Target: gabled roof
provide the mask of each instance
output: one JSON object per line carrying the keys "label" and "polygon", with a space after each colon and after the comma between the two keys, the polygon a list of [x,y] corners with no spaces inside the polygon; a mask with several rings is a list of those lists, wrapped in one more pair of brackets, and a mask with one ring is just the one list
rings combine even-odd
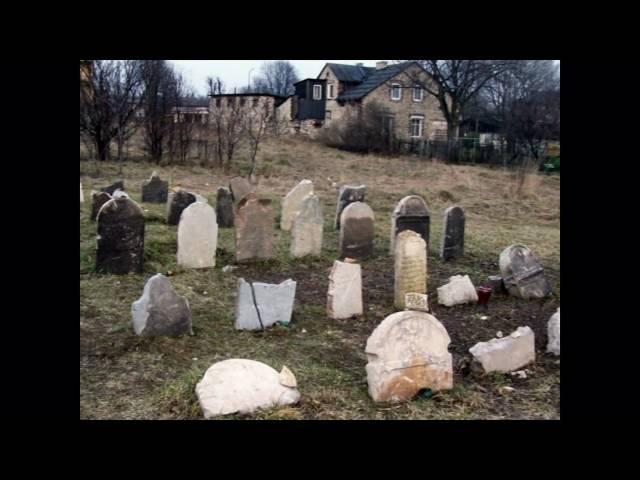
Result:
{"label": "gabled roof", "polygon": [[358,85],[353,88],[343,92],[337,97],[337,101],[346,100],[356,100],[365,96],[373,90],[403,71],[409,66],[416,62],[404,62],[399,64],[393,64],[381,69],[377,69],[368,67],[371,70],[365,78]]}
{"label": "gabled roof", "polygon": [[339,81],[348,82],[361,82],[371,73],[376,70],[374,67],[368,67],[353,65],[331,63],[327,63],[326,66],[329,66],[336,77]]}

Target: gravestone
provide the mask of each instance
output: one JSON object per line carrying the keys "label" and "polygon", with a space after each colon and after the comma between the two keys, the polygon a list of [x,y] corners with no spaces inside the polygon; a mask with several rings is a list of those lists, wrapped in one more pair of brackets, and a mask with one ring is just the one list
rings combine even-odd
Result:
{"label": "gravestone", "polygon": [[526,246],[520,245],[511,245],[504,250],[500,255],[499,260],[500,271],[506,288],[510,295],[525,299],[538,298],[543,298],[551,293],[551,288],[544,274],[543,268],[538,260]]}
{"label": "gravestone", "polygon": [[438,300],[439,304],[449,307],[461,304],[470,303],[474,303],[478,301],[477,291],[468,275],[456,275],[449,278],[449,283],[437,288]]}
{"label": "gravestone", "polygon": [[292,231],[292,238],[290,252],[293,257],[302,257],[308,255],[321,256],[323,232],[323,213],[319,198],[316,195],[310,194],[301,202],[301,206],[294,221]]}
{"label": "gravestone", "polygon": [[341,228],[341,215],[345,208],[350,204],[354,202],[364,202],[366,190],[366,185],[354,186],[345,185],[340,188],[337,200],[337,205],[335,221],[336,230]]}
{"label": "gravestone", "polygon": [[168,181],[161,180],[158,174],[154,170],[149,180],[144,182],[142,186],[142,201],[152,203],[166,203],[168,199]]}
{"label": "gravestone", "polygon": [[110,194],[112,197],[114,192],[119,189],[124,191],[125,190],[123,181],[118,181],[106,187],[101,189],[102,192],[106,192]]}
{"label": "gravestone", "polygon": [[193,335],[191,313],[188,300],[178,295],[168,278],[158,273],[150,278],[145,285],[141,298],[131,305],[133,327],[136,334],[142,336],[176,336],[184,334]]}
{"label": "gravestone", "polygon": [[183,210],[178,227],[177,238],[177,263],[188,268],[206,268],[215,266],[215,261],[218,232],[215,210],[210,205],[196,201]]}
{"label": "gravestone", "polygon": [[218,225],[222,228],[232,228],[234,225],[234,210],[233,199],[230,190],[224,187],[219,187],[217,193],[216,210]]}
{"label": "gravestone", "polygon": [[295,377],[291,371],[284,365],[280,373],[264,363],[245,359],[229,359],[214,364],[209,368],[195,389],[198,400],[206,419],[217,416],[235,413],[247,414],[259,409],[285,405],[294,404],[299,401],[300,395]]}
{"label": "gravestone", "polygon": [[444,213],[443,226],[440,249],[440,255],[442,259],[447,260],[463,256],[464,252],[465,217],[463,209],[457,206],[453,206],[446,209]]}
{"label": "gravestone", "polygon": [[390,254],[394,255],[396,236],[401,232],[407,230],[411,230],[419,234],[425,240],[426,244],[425,248],[428,248],[430,229],[430,213],[424,200],[420,196],[412,195],[404,198],[398,202],[392,214],[391,223],[390,248]]}
{"label": "gravestone", "polygon": [[100,273],[125,274],[130,272],[142,273],[144,257],[144,239],[145,221],[142,209],[131,198],[124,197],[120,198],[113,198],[104,204],[97,215],[97,240],[96,271]]}
{"label": "gravestone", "polygon": [[278,284],[269,284],[257,282],[247,282],[241,277],[238,282],[238,293],[236,301],[236,313],[235,328],[239,330],[260,330],[279,322],[286,325],[290,322],[295,298],[296,282],[290,279]]}
{"label": "gravestone", "polygon": [[235,206],[237,207],[243,198],[250,193],[254,192],[254,189],[249,182],[249,181],[242,177],[237,176],[230,179],[229,186],[234,203]]}
{"label": "gravestone", "polygon": [[345,259],[345,262],[335,261],[329,277],[329,285],[327,299],[327,315],[333,319],[345,319],[364,314],[363,313],[362,282],[361,273],[361,265],[350,259]]}
{"label": "gravestone", "polygon": [[486,373],[495,371],[504,373],[516,370],[534,361],[535,361],[535,350],[534,333],[529,326],[524,327],[520,327],[508,336],[501,338],[495,338],[487,342],[479,342],[468,350],[473,356],[474,366],[479,366]]}
{"label": "gravestone", "polygon": [[84,202],[84,198],[82,186],[82,185],[80,181],[80,203],[83,203]]}
{"label": "gravestone", "polygon": [[180,190],[168,196],[168,206],[167,225],[178,225],[183,210],[196,201],[196,198],[194,194],[184,190]]}
{"label": "gravestone", "polygon": [[421,390],[428,389],[435,391],[453,388],[452,356],[448,351],[450,338],[444,326],[433,316],[425,312],[413,311],[401,311],[386,317],[373,332],[367,341],[366,350],[368,361],[366,368],[369,393],[375,402],[398,402],[412,400]]}
{"label": "gravestone", "polygon": [[287,231],[291,230],[295,219],[302,206],[302,202],[308,195],[312,195],[314,191],[314,184],[309,180],[303,180],[290,191],[283,199],[280,226],[281,230]]}
{"label": "gravestone", "polygon": [[429,312],[428,298],[428,294],[415,293],[411,292],[405,294],[405,310],[415,310],[420,311]]}
{"label": "gravestone", "polygon": [[399,233],[396,239],[394,265],[394,304],[397,309],[401,310],[405,308],[405,295],[410,292],[417,293],[426,294],[427,290],[427,265],[426,242],[419,234],[411,230],[406,230]]}
{"label": "gravestone", "polygon": [[362,259],[372,255],[374,246],[374,222],[375,218],[374,213],[370,207],[366,204],[361,202],[355,202],[348,205],[343,211],[341,217],[341,225],[339,237],[340,255],[343,257]]}
{"label": "gravestone", "polygon": [[274,258],[273,243],[274,225],[271,200],[269,199],[257,198],[254,193],[250,193],[239,203],[235,219],[235,230],[236,262],[242,262],[257,259],[267,259]]}
{"label": "gravestone", "polygon": [[548,339],[547,348],[547,352],[556,355],[560,355],[560,306],[554,314],[553,314],[548,322],[547,329]]}
{"label": "gravestone", "polygon": [[92,201],[92,206],[90,218],[91,221],[95,221],[100,210],[103,205],[107,202],[112,199],[111,194],[104,192],[97,192],[93,191],[91,195]]}

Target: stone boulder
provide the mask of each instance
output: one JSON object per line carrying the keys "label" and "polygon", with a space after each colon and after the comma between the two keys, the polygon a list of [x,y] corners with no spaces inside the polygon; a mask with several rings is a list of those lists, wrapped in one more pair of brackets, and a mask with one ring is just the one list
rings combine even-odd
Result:
{"label": "stone boulder", "polygon": [[478,301],[478,296],[475,288],[468,275],[458,275],[450,277],[449,282],[441,287],[437,288],[438,302],[440,304],[449,307],[460,304],[473,303]]}
{"label": "stone boulder", "polygon": [[547,352],[552,353],[555,355],[560,355],[560,307],[554,314],[553,314],[548,322],[547,330],[548,336]]}
{"label": "stone boulder", "polygon": [[534,361],[535,361],[535,352],[534,333],[529,326],[519,328],[508,336],[501,338],[495,338],[487,342],[480,342],[473,346],[469,350],[473,357],[475,365],[480,367],[486,373],[495,371],[504,373],[516,370]]}
{"label": "stone boulder", "polygon": [[264,363],[245,359],[230,359],[213,364],[206,372],[202,379],[196,386],[196,393],[205,418],[236,413],[247,414],[262,408],[269,408],[277,406],[294,404],[299,401],[300,395],[294,375],[284,365],[280,373]]}

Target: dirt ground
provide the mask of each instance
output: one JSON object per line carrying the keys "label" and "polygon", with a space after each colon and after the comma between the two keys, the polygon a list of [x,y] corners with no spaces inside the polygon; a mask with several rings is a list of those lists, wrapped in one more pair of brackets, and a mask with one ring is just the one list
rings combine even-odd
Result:
{"label": "dirt ground", "polygon": [[[559,419],[560,402],[560,358],[545,354],[547,321],[560,305],[560,181],[558,175],[530,175],[519,185],[513,172],[479,166],[448,165],[412,158],[389,158],[346,153],[308,142],[283,139],[265,145],[259,156],[260,193],[273,198],[276,260],[241,266],[229,274],[220,269],[234,262],[233,229],[220,229],[215,269],[185,270],[176,265],[176,227],[165,225],[166,205],[141,203],[146,215],[145,266],[143,275],[100,275],[95,273],[95,223],[90,222],[90,192],[122,178],[132,199],[141,201],[141,185],[154,169],[173,186],[178,185],[204,195],[215,206],[215,191],[237,173],[246,173],[248,165],[241,161],[229,176],[203,165],[157,166],[146,163],[79,162],[85,200],[80,209],[80,417],[88,419],[202,419],[194,389],[209,365],[228,358],[250,358],[267,364],[278,370],[285,364],[296,376],[302,400],[297,405],[260,411],[248,416],[230,415],[223,419]],[[388,252],[391,211],[399,200],[410,193],[424,197],[432,213],[428,265],[428,290],[432,312],[449,331],[454,364],[454,389],[398,405],[374,404],[367,393],[365,344],[373,329],[393,311],[393,262]],[[326,317],[325,310],[329,271],[338,255],[338,235],[333,226],[338,188],[344,184],[367,184],[366,200],[376,214],[375,255],[362,263],[365,316],[340,322]],[[525,301],[494,292],[486,314],[471,304],[449,308],[438,305],[436,291],[453,274],[468,274],[476,286],[486,284],[488,275],[499,274],[498,257],[503,248],[515,243],[527,245],[539,257],[555,293],[546,299]],[[135,335],[131,326],[131,303],[139,298],[147,278],[158,272],[169,275],[178,293],[188,298],[192,310],[194,337],[142,338]],[[275,326],[263,332],[237,332],[233,327],[237,278],[276,283],[291,278],[298,282],[293,317],[289,326]],[[322,257],[295,260],[289,257],[289,233],[278,230],[281,198],[303,178],[312,180],[323,205],[325,222]],[[524,324],[532,328],[536,337],[536,362],[527,367],[527,379],[505,374],[482,375],[470,370],[468,349],[479,341],[490,340],[500,330],[505,336]],[[444,263],[437,256],[444,209],[459,204],[466,212],[465,257]]]}

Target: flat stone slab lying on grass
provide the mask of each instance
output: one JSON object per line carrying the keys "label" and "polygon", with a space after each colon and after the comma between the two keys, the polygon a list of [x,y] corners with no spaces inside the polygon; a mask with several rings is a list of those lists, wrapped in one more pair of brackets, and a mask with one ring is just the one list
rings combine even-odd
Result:
{"label": "flat stone slab lying on grass", "polygon": [[261,408],[267,408],[298,403],[300,397],[295,376],[285,365],[280,373],[264,363],[245,359],[230,359],[213,364],[206,372],[202,379],[196,386],[196,393],[205,418],[236,413],[245,414],[253,412]]}
{"label": "flat stone slab lying on grass", "polygon": [[385,318],[368,339],[365,350],[368,358],[366,369],[370,396],[377,402],[398,402],[412,400],[421,390],[428,389],[435,391],[453,388],[452,356],[448,351],[450,338],[444,326],[433,316],[427,313],[414,311],[404,311],[395,313]]}
{"label": "flat stone slab lying on grass", "polygon": [[142,189],[142,202],[155,203],[166,203],[168,199],[168,181],[162,181],[156,171],[153,171],[149,180],[143,182]]}
{"label": "flat stone slab lying on grass", "polygon": [[91,193],[92,205],[90,219],[91,221],[95,221],[100,210],[103,205],[107,202],[113,198],[109,193],[103,192],[98,192],[92,191]]}
{"label": "flat stone slab lying on grass", "polygon": [[345,259],[345,262],[335,261],[329,277],[329,285],[327,299],[327,314],[330,318],[337,319],[346,319],[363,314],[362,284],[361,271],[361,265],[350,259]]}
{"label": "flat stone slab lying on grass", "polygon": [[560,306],[557,311],[553,314],[548,322],[547,330],[548,336],[547,352],[552,353],[555,355],[560,355]]}
{"label": "flat stone slab lying on grass", "polygon": [[118,181],[108,186],[101,189],[100,191],[109,193],[109,195],[113,196],[114,192],[118,189],[123,190],[125,190],[124,183],[124,181]]}
{"label": "flat stone slab lying on grass", "polygon": [[191,204],[183,210],[178,227],[177,240],[177,263],[188,268],[206,268],[215,266],[218,231],[215,210],[209,205],[199,201]]}
{"label": "flat stone slab lying on grass", "polygon": [[284,198],[282,202],[281,220],[280,225],[281,230],[288,231],[292,229],[295,218],[302,207],[303,200],[309,195],[313,194],[314,190],[313,182],[305,179],[296,185]]}
{"label": "flat stone slab lying on grass", "polygon": [[236,301],[236,315],[235,328],[239,330],[260,330],[279,322],[286,325],[290,322],[295,298],[296,282],[290,279],[286,280],[279,284],[271,284],[256,282],[246,282],[242,277],[238,281],[238,293]]}
{"label": "flat stone slab lying on grass", "polygon": [[458,275],[450,277],[449,282],[437,289],[438,299],[439,304],[449,307],[460,304],[478,302],[478,297],[477,292],[468,275]]}
{"label": "flat stone slab lying on grass", "polygon": [[474,363],[482,368],[485,373],[496,371],[505,373],[516,370],[534,361],[535,361],[535,352],[534,333],[529,326],[519,328],[508,336],[501,338],[495,338],[487,342],[479,342],[468,350],[473,355]]}
{"label": "flat stone slab lying on grass", "polygon": [[136,334],[142,336],[176,336],[184,334],[193,335],[191,313],[188,300],[178,295],[174,289],[169,279],[163,275],[158,273],[150,278],[145,285],[141,298],[132,304],[133,327]]}
{"label": "flat stone slab lying on grass", "polygon": [[525,299],[538,298],[543,298],[551,293],[551,288],[546,278],[542,267],[539,261],[527,247],[522,245],[511,245],[501,252],[499,259],[499,264],[502,277],[505,285],[510,295]]}

